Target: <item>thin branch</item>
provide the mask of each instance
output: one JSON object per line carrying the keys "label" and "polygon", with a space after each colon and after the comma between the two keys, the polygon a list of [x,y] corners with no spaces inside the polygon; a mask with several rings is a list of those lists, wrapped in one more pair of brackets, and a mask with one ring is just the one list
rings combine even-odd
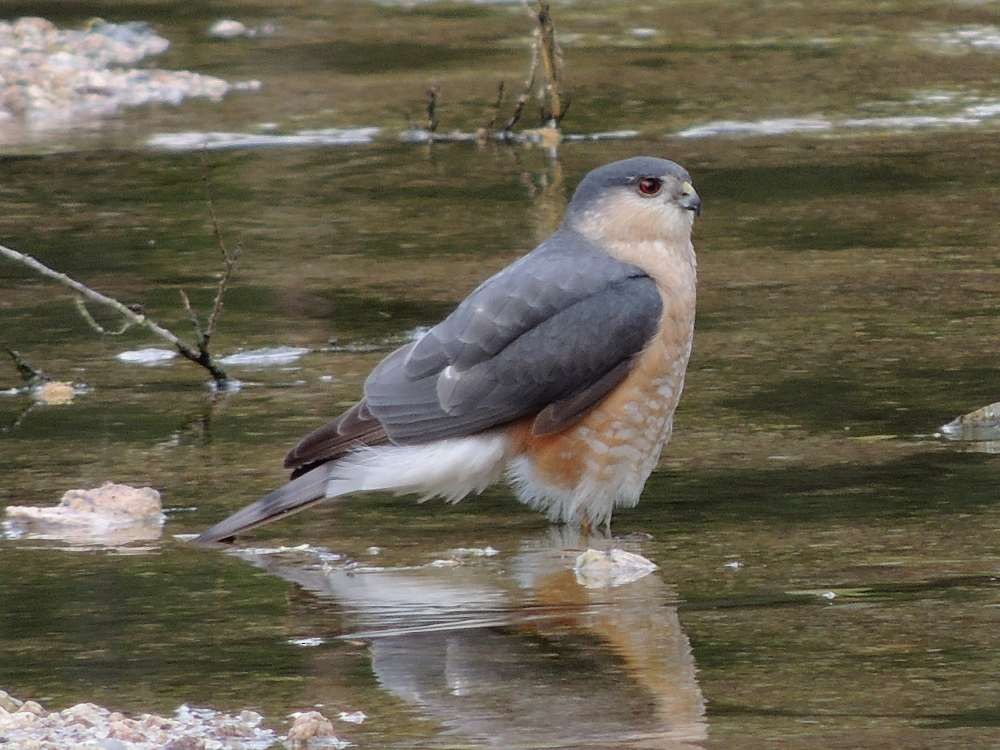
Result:
{"label": "thin branch", "polygon": [[532,54],[528,74],[525,80],[523,89],[516,102],[514,110],[511,116],[504,126],[503,132],[506,137],[520,120],[525,106],[530,97],[535,84],[539,60],[539,46],[540,46],[538,29],[536,29],[533,35]]}
{"label": "thin branch", "polygon": [[[204,347],[208,347],[209,341],[214,334],[222,311],[225,292],[242,254],[242,245],[238,243],[231,253],[227,251],[224,260],[224,268],[217,285],[213,305],[203,337]],[[214,220],[214,208],[213,210],[213,222]]]}
{"label": "thin branch", "polygon": [[223,263],[229,259],[229,255],[223,238],[215,209],[214,200],[212,193],[209,175],[209,169],[206,158],[204,148],[200,153],[202,169],[202,184],[212,223],[213,235],[216,241]]}
{"label": "thin branch", "polygon": [[174,346],[182,356],[200,365],[209,371],[216,383],[221,386],[227,383],[228,377],[209,355],[207,351],[200,352],[193,349],[173,333],[143,313],[137,313],[117,300],[100,293],[62,273],[43,264],[31,256],[0,245],[0,255],[26,266],[34,271],[71,289],[84,298],[114,310],[131,323],[145,328]]}
{"label": "thin branch", "polygon": [[34,386],[52,380],[46,374],[32,367],[23,357],[20,353],[15,350],[5,347],[4,349],[11,358],[23,381],[28,385]]}
{"label": "thin branch", "polygon": [[542,0],[538,0],[537,5],[538,10],[537,14],[540,36],[539,46],[546,79],[546,89],[549,101],[548,124],[553,127],[558,127],[563,116],[561,84],[561,51],[555,39],[555,31],[551,15],[549,3]]}
{"label": "thin branch", "polygon": [[487,134],[492,133],[496,125],[502,107],[505,94],[505,81],[499,80],[497,88],[497,96],[495,101],[491,110],[491,116],[485,128]]}
{"label": "thin branch", "polygon": [[203,330],[199,319],[191,304],[189,297],[183,289],[179,289],[179,293],[181,297],[183,307],[188,314],[190,320],[195,334],[196,341],[199,351],[204,350],[205,334]]}
{"label": "thin branch", "polygon": [[430,133],[434,133],[438,125],[438,121],[436,111],[440,90],[440,86],[435,84],[429,87],[426,91],[427,100],[426,107],[426,128]]}
{"label": "thin branch", "polygon": [[17,429],[20,425],[34,409],[38,406],[40,402],[36,400],[32,400],[30,404],[21,411],[12,423],[1,428],[0,429],[0,433],[7,433],[12,432]]}
{"label": "thin branch", "polygon": [[74,300],[77,310],[86,323],[98,334],[112,336],[120,336],[133,327],[134,323],[126,319],[118,330],[112,331],[107,330],[92,317],[82,297],[77,296]]}
{"label": "thin branch", "polygon": [[[203,150],[201,154],[203,167],[202,182],[212,224],[213,233],[223,262],[224,268],[216,288],[216,293],[206,327],[202,330],[200,323],[196,324],[196,331],[198,336],[199,348],[207,353],[209,342],[215,331],[222,311],[224,296],[229,282],[234,272],[242,253],[242,246],[238,243],[231,253],[226,246],[219,224],[210,183],[208,167]],[[186,301],[186,306],[189,310],[193,320],[197,321],[197,317],[190,309],[190,304]]]}
{"label": "thin branch", "polygon": [[565,118],[568,112],[573,101],[570,95],[564,94],[563,96],[561,109],[560,122]]}

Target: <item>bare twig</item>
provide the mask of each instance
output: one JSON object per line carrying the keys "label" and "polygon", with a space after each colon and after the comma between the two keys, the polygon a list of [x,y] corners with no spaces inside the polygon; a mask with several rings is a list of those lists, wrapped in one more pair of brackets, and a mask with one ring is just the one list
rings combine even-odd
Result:
{"label": "bare twig", "polygon": [[434,133],[438,125],[438,121],[436,111],[440,90],[439,86],[436,84],[429,87],[426,91],[427,102],[426,105],[426,128],[429,133]]}
{"label": "bare twig", "polygon": [[190,302],[190,300],[185,290],[180,289],[179,292],[182,302],[182,304],[190,319],[195,335],[197,346],[201,351],[205,337],[205,334],[198,317]]}
{"label": "bare twig", "polygon": [[207,369],[218,385],[225,386],[228,381],[227,375],[210,356],[207,351],[196,351],[170,331],[143,313],[138,313],[117,300],[100,293],[72,278],[43,264],[31,256],[7,247],[0,245],[0,255],[26,266],[34,271],[71,289],[83,298],[112,309],[132,324],[143,327],[173,345],[181,355]]}
{"label": "bare twig", "polygon": [[21,411],[12,423],[1,428],[0,429],[0,433],[5,433],[12,432],[18,428],[32,411],[38,406],[40,402],[36,400],[32,400],[30,404]]}
{"label": "bare twig", "polygon": [[546,79],[545,89],[548,95],[549,106],[545,124],[557,128],[564,114],[562,106],[561,76],[562,70],[562,54],[555,38],[555,31],[551,16],[549,3],[542,0],[537,1],[537,17],[540,37],[538,46],[540,50],[543,67]]}
{"label": "bare twig", "polygon": [[85,322],[98,334],[112,336],[120,336],[133,327],[134,323],[128,320],[124,321],[119,329],[112,331],[106,329],[93,318],[86,306],[84,299],[78,296],[74,300],[77,310]]}
{"label": "bare twig", "polygon": [[517,99],[512,115],[505,124],[503,130],[504,135],[507,136],[520,120],[525,106],[530,97],[535,84],[539,60],[539,34],[537,28],[533,35],[532,52],[528,74],[525,80],[522,92]]}
{"label": "bare twig", "polygon": [[502,107],[505,94],[505,81],[499,80],[497,88],[497,96],[491,110],[491,117],[485,127],[486,134],[492,133],[495,128]]}
{"label": "bare twig", "polygon": [[216,212],[211,187],[209,176],[209,169],[204,150],[200,151],[200,157],[202,165],[202,184],[212,224],[213,234],[215,239],[223,261],[227,260],[229,256],[221,231]]}
{"label": "bare twig", "polygon": [[242,244],[237,244],[232,252],[227,252],[224,259],[224,269],[219,279],[211,313],[204,334],[204,343],[207,348],[210,338],[214,335],[223,307],[224,296],[242,253]]}
{"label": "bare twig", "polygon": [[[224,296],[229,282],[235,270],[242,253],[242,246],[239,242],[231,252],[225,243],[218,220],[211,188],[207,164],[204,161],[204,152],[202,156],[204,166],[202,179],[205,196],[208,206],[214,235],[223,263],[223,271],[218,282],[211,312],[204,330],[197,324],[196,329],[200,349],[207,351],[210,339],[214,335],[223,306]],[[197,322],[197,316],[192,312],[193,319]],[[190,305],[187,301],[186,306],[190,311]]]}
{"label": "bare twig", "polygon": [[4,349],[11,358],[23,381],[28,385],[33,386],[48,382],[51,380],[46,374],[32,367],[23,357],[18,351],[6,347]]}
{"label": "bare twig", "polygon": [[[206,369],[221,389],[228,384],[228,377],[209,352],[209,343],[217,327],[222,310],[225,292],[238,263],[242,250],[239,244],[231,252],[227,247],[219,223],[212,194],[207,163],[202,152],[202,181],[212,226],[213,235],[223,263],[223,270],[218,281],[212,308],[204,327],[184,290],[180,290],[182,303],[193,325],[195,336],[195,347],[191,347],[172,332],[147,316],[141,305],[125,305],[115,299],[102,294],[74,279],[45,265],[29,255],[0,245],[0,254],[68,287],[78,293],[75,302],[78,311],[87,324],[99,334],[117,336],[134,326],[141,326],[173,345],[182,356]],[[119,330],[109,331],[97,322],[86,307],[86,300],[109,307],[123,317],[124,321]]]}

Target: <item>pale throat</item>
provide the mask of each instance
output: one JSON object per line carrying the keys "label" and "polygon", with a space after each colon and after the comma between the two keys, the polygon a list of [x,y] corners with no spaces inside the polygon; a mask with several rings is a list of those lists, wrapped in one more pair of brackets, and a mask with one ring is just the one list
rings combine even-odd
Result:
{"label": "pale throat", "polygon": [[655,281],[662,291],[682,297],[690,297],[692,306],[696,281],[696,259],[691,239],[693,212],[625,194],[609,197],[594,209],[575,217],[573,228],[603,248],[616,259],[639,267]]}

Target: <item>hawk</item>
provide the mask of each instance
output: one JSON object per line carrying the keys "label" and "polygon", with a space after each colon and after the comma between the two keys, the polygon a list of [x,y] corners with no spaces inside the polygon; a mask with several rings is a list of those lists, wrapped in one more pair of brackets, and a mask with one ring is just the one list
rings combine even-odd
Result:
{"label": "hawk", "polygon": [[218,542],[321,501],[367,491],[410,493],[455,502],[505,477],[521,501],[545,513],[552,522],[609,527],[614,508],[634,506],[669,437],[692,346],[696,295],[696,259],[690,233],[702,204],[687,171],[673,161],[643,156],[607,164],[588,173],[577,187],[560,227],[535,249],[478,286],[449,316],[418,339],[387,355],[367,377],[360,402],[304,438],[284,458],[292,481],[206,530],[196,541]]}

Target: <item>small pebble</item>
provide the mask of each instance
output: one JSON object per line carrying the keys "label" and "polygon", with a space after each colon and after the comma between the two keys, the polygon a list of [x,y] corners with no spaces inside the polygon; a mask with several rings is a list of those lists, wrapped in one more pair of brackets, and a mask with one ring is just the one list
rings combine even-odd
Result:
{"label": "small pebble", "polygon": [[318,737],[330,737],[334,736],[333,724],[327,718],[317,711],[309,711],[292,714],[293,722],[287,736],[290,742],[303,743]]}
{"label": "small pebble", "polygon": [[208,31],[208,35],[214,38],[225,39],[229,39],[247,35],[249,31],[248,27],[244,24],[238,21],[231,19],[221,19],[212,24]]}
{"label": "small pebble", "polygon": [[72,402],[76,394],[74,386],[70,383],[58,381],[49,381],[33,389],[32,394],[33,398],[40,403],[48,405],[65,405]]}
{"label": "small pebble", "polygon": [[576,558],[574,569],[577,582],[586,588],[602,588],[623,585],[637,581],[657,569],[657,565],[640,555],[615,548],[606,551],[593,549],[588,549]]}

